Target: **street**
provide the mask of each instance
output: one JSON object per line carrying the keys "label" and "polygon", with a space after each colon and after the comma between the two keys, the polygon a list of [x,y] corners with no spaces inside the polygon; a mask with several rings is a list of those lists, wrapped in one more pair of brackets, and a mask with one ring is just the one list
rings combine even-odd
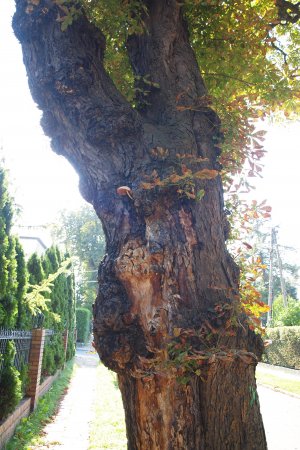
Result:
{"label": "street", "polygon": [[300,450],[300,399],[273,390],[262,386],[258,386],[258,390],[261,408],[268,444],[268,450]]}

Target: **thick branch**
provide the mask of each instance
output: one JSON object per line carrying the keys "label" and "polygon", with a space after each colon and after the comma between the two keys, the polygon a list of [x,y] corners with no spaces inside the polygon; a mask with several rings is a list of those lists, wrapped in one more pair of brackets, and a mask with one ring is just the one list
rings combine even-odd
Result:
{"label": "thick branch", "polygon": [[276,0],[276,5],[278,9],[278,20],[279,18],[281,24],[288,24],[286,23],[294,24],[299,21],[300,17],[300,2],[299,2],[295,4],[289,1],[283,0]]}
{"label": "thick branch", "polygon": [[[182,2],[175,0],[152,0],[147,2],[148,14],[144,16],[145,30],[144,34],[130,36],[127,42],[128,52],[135,75],[142,78],[137,84],[151,93],[138,97],[142,103],[141,108],[146,116],[155,123],[164,124],[171,124],[175,121],[184,120],[181,106],[195,107],[198,99],[207,93],[206,92],[193,51],[189,43],[187,27],[182,15]],[[143,78],[147,82],[143,84]]]}
{"label": "thick branch", "polygon": [[91,199],[93,192],[102,182],[108,183],[113,175],[121,180],[129,175],[133,159],[137,157],[141,130],[141,123],[137,114],[117,90],[103,68],[103,58],[105,47],[104,35],[82,16],[63,32],[59,20],[60,10],[53,0],[41,0],[38,4],[24,0],[16,0],[17,9],[13,22],[15,34],[22,43],[24,62],[27,69],[29,85],[34,99],[43,112],[42,125],[46,134],[51,137],[53,150],[66,156],[79,172],[88,188],[83,194]]}
{"label": "thick branch", "polygon": [[[141,93],[137,96],[140,102],[139,109],[146,122],[145,129],[151,137],[154,146],[168,146],[169,150],[175,149],[175,153],[187,153],[206,157],[214,164],[219,151],[212,146],[212,135],[217,144],[220,123],[218,118],[209,106],[209,100],[192,47],[189,42],[188,29],[182,10],[182,2],[175,0],[147,0],[148,14],[143,17],[146,31],[142,34],[129,36],[127,43],[128,53],[134,72],[137,77],[137,87],[145,90],[147,94]],[[154,126],[156,133],[152,133]]]}

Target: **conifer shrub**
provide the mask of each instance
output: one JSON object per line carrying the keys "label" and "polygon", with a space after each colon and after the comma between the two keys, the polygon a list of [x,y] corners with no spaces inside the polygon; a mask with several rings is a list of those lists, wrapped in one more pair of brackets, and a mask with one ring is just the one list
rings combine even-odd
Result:
{"label": "conifer shrub", "polygon": [[[68,341],[66,359],[67,361],[73,358],[75,354],[75,344],[76,344],[75,340],[76,318],[75,295],[75,284],[74,275],[72,272],[72,275],[68,276],[66,280],[66,289],[68,294],[67,296],[68,300],[67,305],[67,313],[66,322],[68,325]],[[67,253],[64,257],[68,258],[71,256]]]}
{"label": "conifer shrub", "polygon": [[14,360],[16,352],[15,345],[13,341],[8,341],[5,353],[3,357],[3,368],[1,372],[0,385],[0,420],[5,418],[13,411],[20,401],[22,397],[22,383],[20,379],[20,375],[18,371],[14,366]]}
{"label": "conifer shrub", "polygon": [[77,341],[79,342],[86,343],[88,340],[90,332],[91,312],[86,308],[77,308],[76,311],[76,315],[77,337]]}
{"label": "conifer shrub", "polygon": [[54,355],[55,357],[54,350],[51,345],[47,344],[46,344],[44,348],[41,373],[42,374],[41,379],[41,383],[45,377],[52,375],[56,372],[55,362]]}
{"label": "conifer shrub", "polygon": [[11,235],[11,231],[13,214],[13,203],[8,191],[8,186],[6,172],[0,164],[0,327],[9,328],[15,327],[17,316],[17,301],[16,297],[17,289],[17,273],[16,250],[16,239]]}
{"label": "conifer shrub", "polygon": [[21,383],[21,389],[22,397],[24,397],[26,393],[27,388],[29,384],[30,379],[29,376],[29,364],[23,363],[21,367],[19,372],[19,376]]}
{"label": "conifer shrub", "polygon": [[62,368],[64,364],[64,351],[62,333],[58,333],[52,336],[51,336],[48,342],[46,341],[44,349],[42,365],[42,378],[55,374],[57,370]]}
{"label": "conifer shrub", "polygon": [[17,293],[16,291],[17,308],[16,329],[31,329],[31,316],[25,301],[25,297],[27,290],[28,277],[28,273],[25,260],[25,256],[23,248],[19,240],[16,238],[16,244],[15,248],[16,252],[17,274]]}
{"label": "conifer shrub", "polygon": [[[43,296],[46,300],[47,309],[43,310],[44,320],[43,327],[55,331],[54,335],[46,339],[42,365],[42,378],[54,374],[56,370],[62,368],[65,361],[65,354],[63,342],[63,334],[68,329],[68,342],[66,359],[69,360],[74,356],[75,350],[74,334],[75,324],[75,304],[74,281],[73,273],[69,269],[72,267],[66,267],[66,272],[59,273],[51,282],[48,286],[47,290],[43,292]],[[69,260],[69,255],[62,255],[56,246],[51,246],[41,258],[36,254],[32,255],[27,264],[29,275],[29,283],[33,285],[40,284],[58,272],[61,268],[61,264]]]}

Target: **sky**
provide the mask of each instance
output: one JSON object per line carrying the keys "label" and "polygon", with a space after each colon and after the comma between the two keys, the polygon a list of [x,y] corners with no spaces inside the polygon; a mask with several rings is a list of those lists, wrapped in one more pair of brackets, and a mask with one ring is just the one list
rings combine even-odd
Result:
{"label": "sky", "polygon": [[[50,148],[49,141],[44,135],[39,123],[41,115],[30,96],[20,46],[11,29],[11,19],[14,9],[14,0],[1,0],[0,5],[0,59],[1,63],[0,78],[0,147],[2,146],[2,154],[5,158],[5,165],[9,170],[13,194],[17,204],[21,206],[22,212],[20,223],[27,225],[37,225],[54,222],[58,211],[65,208],[73,209],[85,204],[78,191],[78,176],[70,165],[64,158],[53,153]],[[292,252],[292,260],[300,264],[300,217],[298,197],[300,193],[300,122],[288,125],[270,125],[265,144],[267,152],[264,163],[263,179],[255,179],[256,189],[249,197],[259,200],[267,199],[268,204],[272,206],[272,220],[269,226],[279,226],[278,241],[283,245],[297,248],[297,252]]]}
{"label": "sky", "polygon": [[1,63],[0,78],[0,145],[3,149],[0,155],[5,156],[5,165],[10,171],[9,177],[16,202],[23,209],[22,222],[27,225],[38,225],[53,221],[57,215],[57,211],[66,208],[75,208],[84,202],[79,193],[78,186],[78,176],[68,162],[61,156],[56,155],[50,148],[49,140],[44,135],[39,123],[41,114],[32,100],[28,86],[25,69],[22,60],[21,48],[11,29],[11,19],[14,9],[14,0],[0,0],[0,59]]}

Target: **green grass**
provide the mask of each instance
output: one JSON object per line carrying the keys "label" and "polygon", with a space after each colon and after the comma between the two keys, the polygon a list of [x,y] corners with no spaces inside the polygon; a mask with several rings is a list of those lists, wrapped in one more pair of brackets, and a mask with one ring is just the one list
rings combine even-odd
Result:
{"label": "green grass", "polygon": [[55,413],[60,399],[65,392],[74,370],[74,362],[70,361],[49,390],[40,400],[37,407],[33,413],[26,418],[23,418],[17,428],[14,435],[4,448],[4,450],[29,450],[31,446],[40,443],[42,439],[41,432],[47,423],[51,421],[52,417]]}
{"label": "green grass", "polygon": [[267,373],[268,372],[260,371],[259,368],[256,372],[256,376],[258,383],[270,386],[274,388],[282,389],[282,390],[296,394],[300,395],[300,380],[294,380]]}
{"label": "green grass", "polygon": [[127,442],[125,425],[124,412],[120,392],[118,388],[115,374],[107,369],[101,364],[97,367],[97,381],[94,405],[94,416],[90,428],[90,439],[89,450],[96,449],[104,449],[123,450],[127,449]]}

